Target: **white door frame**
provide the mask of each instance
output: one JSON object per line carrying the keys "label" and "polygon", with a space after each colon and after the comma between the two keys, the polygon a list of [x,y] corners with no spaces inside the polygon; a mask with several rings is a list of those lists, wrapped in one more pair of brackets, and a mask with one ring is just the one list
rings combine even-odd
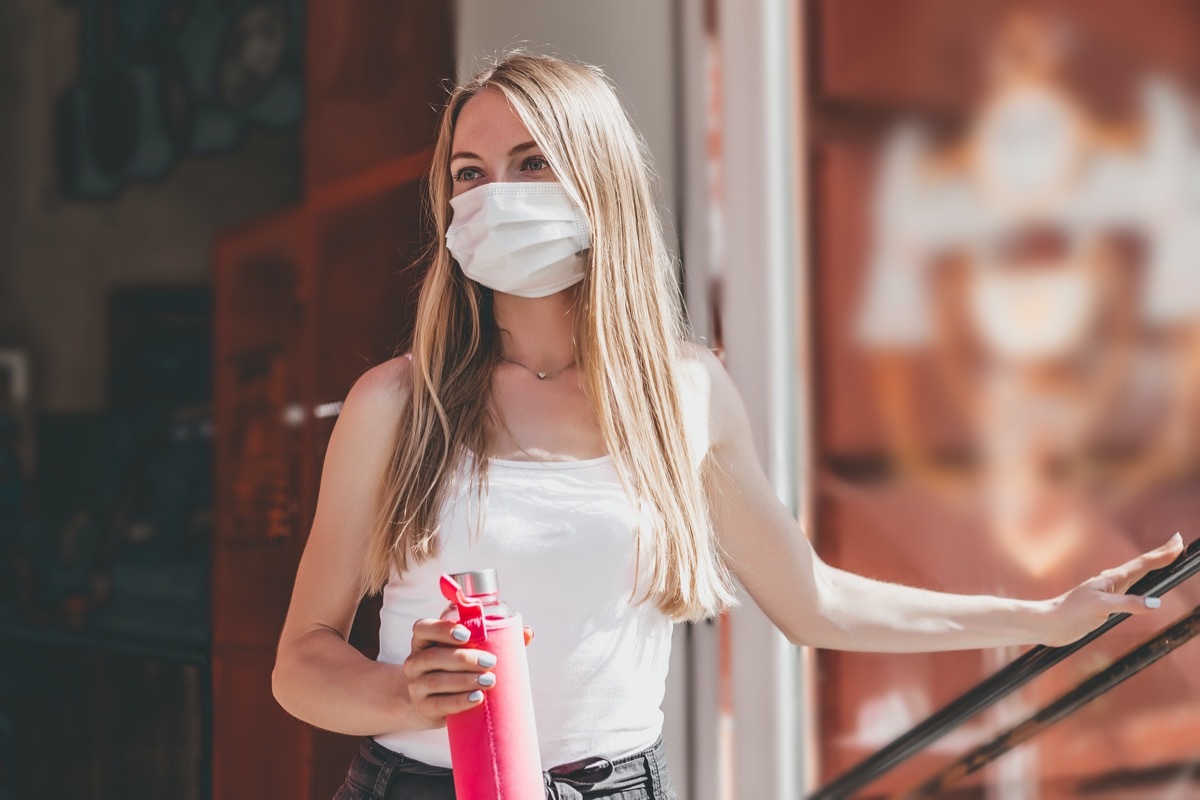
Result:
{"label": "white door frame", "polygon": [[[801,117],[803,3],[799,0],[718,0],[721,95],[721,200],[716,210],[711,205],[704,82],[707,78],[702,3],[683,0],[681,18],[683,68],[682,149],[683,154],[681,211],[686,283],[693,324],[702,337],[710,332],[709,281],[716,274],[722,279],[722,327],[727,367],[747,406],[760,459],[777,494],[811,531],[810,480],[811,469],[805,204],[806,175]],[[721,722],[718,704],[717,635],[712,625],[692,627],[692,799],[697,800],[795,800],[813,786],[815,743],[810,654],[791,645],[743,592],[743,605],[731,612],[733,692],[733,764],[723,764],[720,754]],[[719,216],[717,241],[713,242],[713,211]]]}

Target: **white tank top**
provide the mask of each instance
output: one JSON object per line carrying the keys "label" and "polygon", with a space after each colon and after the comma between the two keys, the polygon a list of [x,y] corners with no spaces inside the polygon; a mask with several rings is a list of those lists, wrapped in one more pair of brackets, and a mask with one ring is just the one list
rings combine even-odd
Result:
{"label": "white tank top", "polygon": [[[400,664],[409,656],[413,623],[420,618],[438,618],[447,605],[438,588],[440,574],[496,568],[501,599],[521,614],[536,636],[527,649],[542,762],[545,769],[591,756],[618,758],[648,748],[662,732],[662,709],[670,652],[673,623],[650,601],[635,605],[631,601],[635,575],[635,529],[643,523],[643,553],[648,549],[650,516],[634,507],[623,490],[610,456],[567,462],[528,462],[491,459],[482,529],[477,530],[477,493],[460,469],[443,508],[440,554],[385,585],[381,617],[379,662]],[[381,745],[432,765],[450,767],[448,736],[445,729],[398,732],[374,737]],[[645,577],[647,559],[643,554],[641,569]],[[643,576],[637,598],[647,585]]]}

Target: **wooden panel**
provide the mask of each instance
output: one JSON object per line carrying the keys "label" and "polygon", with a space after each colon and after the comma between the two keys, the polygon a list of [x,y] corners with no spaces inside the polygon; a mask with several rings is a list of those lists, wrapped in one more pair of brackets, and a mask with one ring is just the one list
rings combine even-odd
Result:
{"label": "wooden panel", "polygon": [[[894,655],[820,650],[817,655],[819,696],[823,699],[820,719],[821,773],[826,780],[842,772],[987,675],[982,654],[977,651]],[[921,498],[903,494],[880,495],[848,485],[826,486],[817,508],[822,558],[842,568],[883,580],[952,591],[987,591],[986,585],[977,582],[978,573],[965,571],[957,560],[972,549],[972,531],[961,526],[962,521],[932,514]],[[897,791],[911,786],[948,755],[943,748],[909,761],[876,787]],[[961,750],[962,739],[943,744]]]}
{"label": "wooden panel", "polygon": [[309,278],[305,276],[303,243],[306,230],[304,213],[292,212],[222,237],[216,244],[215,285],[217,308],[214,419],[216,429],[215,454],[217,481],[215,489],[216,539],[221,544],[295,543],[303,526],[299,518],[300,464],[307,413],[304,378],[307,317],[312,313],[305,306]]}
{"label": "wooden panel", "polygon": [[882,451],[885,441],[864,352],[854,342],[853,321],[863,287],[868,245],[866,209],[870,163],[864,153],[846,148],[823,147],[815,162],[814,236],[816,256],[813,276],[818,347],[815,358],[818,374],[815,384],[817,408],[822,424],[816,427],[821,452],[836,455]]}
{"label": "wooden panel", "polygon": [[[214,797],[235,800],[250,797],[328,798],[342,781],[359,740],[314,729],[292,718],[275,703],[269,686],[276,644],[289,601],[297,563],[312,522],[325,450],[337,417],[326,404],[343,399],[356,378],[368,368],[387,359],[411,326],[418,275],[406,268],[415,257],[420,235],[420,180],[427,167],[444,80],[453,75],[451,4],[409,2],[308,4],[308,107],[305,132],[305,206],[224,235],[217,244],[217,346],[216,350],[217,484],[214,566]],[[378,600],[362,606],[349,641],[370,657],[377,655]]]}
{"label": "wooden panel", "polygon": [[[821,484],[817,518],[821,557],[837,567],[889,581],[967,594],[986,593],[1030,599],[1052,597],[1110,565],[1120,563],[1154,543],[1128,524],[1094,522],[1087,552],[1053,572],[1037,578],[1006,556],[1003,546],[992,538],[983,518],[949,507],[915,488],[855,485],[827,477]],[[1195,697],[1200,689],[1200,649],[1190,644],[1050,729],[1025,748],[1038,784],[1074,784],[1117,769],[1152,770],[1183,762],[1200,739]],[[892,737],[1017,656],[1015,650],[899,655],[821,651],[817,655],[822,775],[829,778],[860,760]],[[1132,618],[1021,690],[1002,709],[984,714],[930,752],[901,766],[875,787],[894,791],[909,788],[951,758],[1062,694],[1200,603],[1200,587],[1187,584],[1166,597],[1160,613]],[[1157,529],[1195,519],[1200,502],[1192,488],[1178,487],[1149,495],[1129,516],[1154,520]]]}
{"label": "wooden panel", "polygon": [[985,38],[989,20],[997,20],[1006,0],[972,0],[971,4],[944,0],[905,0],[902,4],[885,0],[822,0],[817,5],[818,23],[814,31],[819,98],[846,103],[937,109],[961,107],[978,84],[978,51]]}
{"label": "wooden panel", "polygon": [[278,707],[269,688],[275,650],[308,525],[303,509],[308,508],[305,455],[311,430],[306,374],[311,314],[311,262],[306,245],[307,215],[303,209],[271,217],[224,235],[216,243],[215,463],[213,581],[213,796],[218,799],[269,796],[306,798],[308,761],[297,757],[309,751],[309,729]]}
{"label": "wooden panel", "polygon": [[218,545],[214,551],[213,602],[213,641],[223,644],[254,645],[275,644],[282,628],[300,555],[300,547],[296,545]]}
{"label": "wooden panel", "polygon": [[414,266],[420,242],[421,185],[415,174],[407,183],[314,213],[313,232],[317,265],[315,291],[322,301],[314,306],[315,345],[315,390],[321,401],[342,399],[356,379],[368,368],[392,358],[400,341],[410,339],[420,274]]}
{"label": "wooden panel", "polygon": [[[821,556],[836,566],[882,579],[957,592],[1040,598],[1054,596],[1077,582],[1160,542],[1172,531],[1196,528],[1195,486],[1156,490],[1118,516],[1100,512],[1087,520],[1087,547],[1037,577],[995,537],[979,509],[950,505],[917,489],[842,480],[835,468],[844,460],[886,452],[887,444],[867,360],[852,334],[868,256],[873,144],[897,112],[928,112],[936,124],[961,120],[977,97],[986,48],[1004,15],[1018,3],[1001,0],[904,0],[811,0],[816,23],[809,26],[812,191],[814,351],[819,472],[816,525]],[[1116,770],[1144,771],[1140,796],[1159,796],[1177,765],[1193,761],[1200,735],[1194,699],[1200,695],[1199,649],[1189,645],[1053,728],[998,769],[1027,757],[1030,788],[1044,796],[1078,796],[1081,780],[1099,790]],[[922,709],[930,712],[1015,656],[1017,652],[886,655],[821,651],[818,657],[821,774],[826,780],[874,750]],[[1046,0],[1033,7],[1057,13],[1074,28],[1076,48],[1066,70],[1069,82],[1094,113],[1126,120],[1137,82],[1151,68],[1196,82],[1200,6],[1189,0]],[[1022,690],[1002,711],[986,714],[961,733],[904,765],[872,789],[905,790],[976,741],[1043,704],[1087,677],[1195,605],[1200,589],[1185,585],[1167,598],[1160,613],[1132,619]],[[958,449],[966,432],[929,358],[914,371],[922,436],[939,448]],[[974,777],[998,786],[999,772]]]}
{"label": "wooden panel", "polygon": [[219,800],[240,800],[244,798],[307,798],[310,769],[309,727],[286,713],[272,698],[270,676],[274,660],[274,648],[228,648],[217,645],[213,654],[213,686],[214,698],[213,721],[214,746],[213,759],[213,797]]}
{"label": "wooden panel", "polygon": [[309,109],[306,124],[305,182],[309,193],[377,164],[424,149],[433,140],[438,110],[446,98],[443,82],[454,75],[452,4],[415,2],[349,3],[309,3],[308,42]]}
{"label": "wooden panel", "polygon": [[314,800],[322,800],[332,798],[345,779],[350,765],[362,741],[360,737],[341,735],[310,727],[307,731],[310,741],[309,748],[312,755],[309,765],[308,796]]}
{"label": "wooden panel", "polygon": [[[899,3],[886,0],[819,0],[813,4],[818,17],[810,45],[815,51],[818,96],[824,100],[886,107],[937,110],[964,109],[981,84],[983,63],[982,55],[1003,18],[1020,3],[1009,0],[907,0]],[[1197,66],[1196,37],[1200,30],[1200,7],[1189,0],[1150,0],[1133,4],[1123,0],[1045,0],[1034,7],[1054,13],[1071,26],[1078,49],[1074,69],[1082,83],[1081,90],[1098,98],[1127,87],[1132,76],[1143,68],[1163,69],[1185,78],[1193,75]]]}
{"label": "wooden panel", "polygon": [[[868,352],[856,341],[855,324],[864,291],[871,236],[868,216],[874,163],[866,147],[830,142],[819,149],[814,164],[814,283],[816,339],[817,411],[822,422],[817,428],[820,451],[835,458],[879,457],[887,453],[890,448]],[[964,418],[945,389],[944,378],[928,352],[913,357],[911,381],[918,431],[931,452],[965,449],[970,441]]]}

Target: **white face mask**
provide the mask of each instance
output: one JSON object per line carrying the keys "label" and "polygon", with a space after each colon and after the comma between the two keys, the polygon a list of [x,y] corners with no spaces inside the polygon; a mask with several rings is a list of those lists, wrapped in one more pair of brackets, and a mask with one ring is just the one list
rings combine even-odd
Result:
{"label": "white face mask", "polygon": [[577,283],[584,277],[585,251],[590,248],[590,228],[583,210],[569,195],[561,182],[522,182],[518,183],[491,183],[470,190],[452,199],[453,219],[446,232],[446,246],[468,277],[494,290],[523,297],[545,297]]}

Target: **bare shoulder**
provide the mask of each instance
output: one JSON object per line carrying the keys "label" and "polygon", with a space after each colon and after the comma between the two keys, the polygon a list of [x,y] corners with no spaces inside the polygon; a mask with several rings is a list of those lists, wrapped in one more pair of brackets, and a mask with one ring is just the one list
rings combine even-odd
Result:
{"label": "bare shoulder", "polygon": [[369,369],[359,377],[348,392],[341,411],[341,418],[365,416],[371,418],[375,424],[397,421],[411,394],[411,377],[412,369],[410,356],[406,354],[392,358]]}
{"label": "bare shoulder", "polygon": [[718,356],[702,343],[686,342],[681,348],[680,371],[685,381],[691,389],[702,391],[716,401],[727,402],[737,398],[736,390],[724,365]]}
{"label": "bare shoulder", "polygon": [[680,366],[687,372],[694,373],[693,377],[698,377],[705,380],[711,380],[714,370],[723,373],[724,368],[716,354],[705,345],[698,342],[686,341],[679,347],[680,359]]}
{"label": "bare shoulder", "polygon": [[371,368],[359,376],[347,394],[332,432],[326,456],[326,468],[338,472],[358,472],[365,468],[377,470],[389,459],[402,414],[412,393],[412,367],[408,356],[398,356]]}
{"label": "bare shoulder", "polygon": [[720,381],[724,368],[717,356],[703,344],[692,342],[684,342],[679,349],[679,355],[676,367],[684,402],[692,401],[707,406],[708,400],[713,390],[714,384]]}
{"label": "bare shoulder", "polygon": [[365,517],[352,526],[345,522],[373,505],[374,499],[371,495],[391,460],[400,419],[411,392],[410,361],[402,355],[377,365],[362,374],[349,390],[333,428],[326,450],[313,532],[309,541],[342,537],[344,531],[351,531],[357,545],[363,543],[371,522]]}
{"label": "bare shoulder", "polygon": [[708,348],[701,344],[688,342],[683,346],[680,367],[684,406],[691,406],[690,414],[704,416],[706,436],[706,448],[710,449],[732,438],[740,438],[744,433],[741,429],[746,414],[740,394],[721,360]]}
{"label": "bare shoulder", "polygon": [[679,349],[677,368],[681,404],[690,448],[701,458],[707,455],[721,435],[718,408],[729,400],[724,396],[732,387],[723,365],[714,353],[702,344],[686,341]]}

